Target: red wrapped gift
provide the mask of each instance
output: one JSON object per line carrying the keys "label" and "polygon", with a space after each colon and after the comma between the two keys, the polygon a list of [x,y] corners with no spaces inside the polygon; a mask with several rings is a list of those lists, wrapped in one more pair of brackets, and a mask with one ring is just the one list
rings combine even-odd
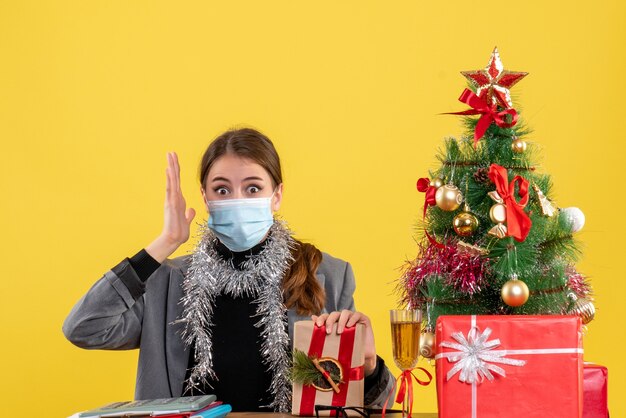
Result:
{"label": "red wrapped gift", "polygon": [[608,379],[608,371],[606,367],[590,363],[585,363],[583,375],[584,376],[583,391],[583,418],[609,418],[607,393]]}
{"label": "red wrapped gift", "polygon": [[437,343],[436,370],[439,418],[460,417],[485,418],[490,417],[525,418],[537,417],[564,418],[582,417],[582,375],[583,371],[581,321],[578,316],[532,316],[502,315],[498,316],[442,316],[437,319],[436,338]]}
{"label": "red wrapped gift", "polygon": [[[316,416],[314,405],[363,407],[364,398],[364,345],[365,341],[364,326],[358,323],[356,327],[347,328],[340,334],[336,334],[336,323],[331,333],[327,335],[325,327],[317,327],[313,321],[300,321],[295,323],[294,332],[294,348],[307,353],[309,357],[320,359],[330,358],[341,365],[342,377],[341,381],[338,385],[338,392],[328,389],[317,388],[312,385],[302,385],[294,382],[293,386],[292,409],[292,414],[302,416]],[[320,415],[332,415],[334,411],[320,411]],[[359,415],[352,411],[346,411],[352,415]]]}

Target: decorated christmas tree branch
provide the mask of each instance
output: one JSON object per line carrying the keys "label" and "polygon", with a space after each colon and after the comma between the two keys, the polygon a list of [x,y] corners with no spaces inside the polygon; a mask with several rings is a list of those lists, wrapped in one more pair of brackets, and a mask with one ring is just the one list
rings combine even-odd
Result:
{"label": "decorated christmas tree branch", "polygon": [[465,110],[449,113],[461,115],[467,131],[459,138],[446,138],[436,156],[441,165],[417,181],[417,189],[425,197],[416,226],[418,253],[416,258],[406,264],[400,280],[402,301],[415,308],[428,308],[427,329],[431,332],[439,315],[472,314],[552,314],[575,313],[585,321],[592,320],[594,311],[588,282],[573,266],[580,254],[580,246],[574,234],[584,226],[584,214],[574,207],[560,209],[551,199],[552,184],[549,174],[539,173],[540,149],[535,144],[525,142],[530,130],[525,126],[513,104],[509,89],[527,74],[505,70],[498,53],[495,49],[486,69],[463,72],[471,84],[471,90],[465,89],[458,100],[468,106]]}
{"label": "decorated christmas tree branch", "polygon": [[574,239],[573,235],[569,234],[567,235],[555,237],[545,241],[538,245],[538,251],[540,252],[542,260],[546,261],[554,257],[558,256],[562,258],[565,258],[573,262],[579,258],[581,251]]}

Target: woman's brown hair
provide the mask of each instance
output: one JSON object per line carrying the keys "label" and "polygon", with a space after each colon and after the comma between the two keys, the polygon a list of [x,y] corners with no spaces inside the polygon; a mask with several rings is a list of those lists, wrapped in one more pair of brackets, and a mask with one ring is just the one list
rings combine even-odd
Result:
{"label": "woman's brown hair", "polygon": [[[225,154],[233,154],[253,161],[265,169],[271,177],[273,189],[283,182],[280,160],[276,150],[270,139],[260,132],[250,128],[228,130],[213,140],[203,155],[199,169],[199,176],[203,189],[210,169],[216,160]],[[325,293],[318,281],[315,274],[322,259],[322,254],[315,246],[296,240],[292,253],[294,261],[285,275],[283,282],[283,288],[285,296],[285,304],[287,308],[295,308],[298,314],[319,314],[324,307],[325,299]]]}

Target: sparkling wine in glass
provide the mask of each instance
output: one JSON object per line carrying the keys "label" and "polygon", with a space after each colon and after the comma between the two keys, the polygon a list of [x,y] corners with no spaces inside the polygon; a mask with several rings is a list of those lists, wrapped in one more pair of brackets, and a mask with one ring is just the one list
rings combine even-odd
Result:
{"label": "sparkling wine in glass", "polygon": [[[419,310],[403,309],[405,310],[390,310],[393,355],[395,363],[403,372],[414,368],[418,362],[422,317],[422,312]],[[406,403],[408,395],[403,401],[403,417],[406,407]]]}

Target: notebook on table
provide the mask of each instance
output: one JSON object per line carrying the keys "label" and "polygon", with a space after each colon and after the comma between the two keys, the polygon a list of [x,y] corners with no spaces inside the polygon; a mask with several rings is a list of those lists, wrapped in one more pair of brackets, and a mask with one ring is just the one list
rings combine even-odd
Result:
{"label": "notebook on table", "polygon": [[215,395],[204,395],[200,396],[194,396],[131,401],[111,403],[96,409],[85,411],[77,414],[78,418],[113,417],[132,417],[134,418],[154,416],[161,416],[169,414],[177,414],[187,412],[196,412],[208,406],[216,400]]}

